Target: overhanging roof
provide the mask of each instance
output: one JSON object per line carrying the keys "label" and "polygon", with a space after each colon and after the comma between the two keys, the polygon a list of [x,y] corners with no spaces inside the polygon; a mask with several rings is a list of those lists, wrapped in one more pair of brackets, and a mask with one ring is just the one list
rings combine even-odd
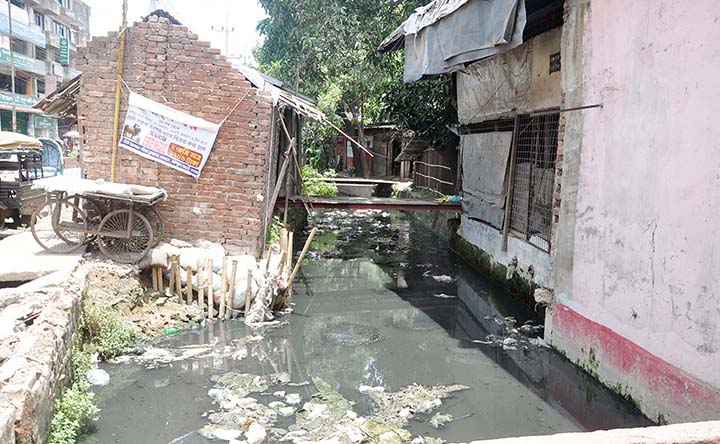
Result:
{"label": "overhanging roof", "polygon": [[304,116],[317,121],[324,122],[326,118],[325,114],[316,107],[310,97],[295,92],[285,87],[282,82],[258,71],[253,68],[237,63],[233,63],[234,67],[239,70],[252,85],[256,88],[270,93],[275,106],[284,106],[291,107]]}
{"label": "overhanging roof", "polygon": [[50,94],[32,107],[41,110],[46,114],[51,115],[55,115],[65,117],[76,117],[77,109],[77,95],[80,89],[80,83],[81,75],[78,76],[67,82],[57,90]]}

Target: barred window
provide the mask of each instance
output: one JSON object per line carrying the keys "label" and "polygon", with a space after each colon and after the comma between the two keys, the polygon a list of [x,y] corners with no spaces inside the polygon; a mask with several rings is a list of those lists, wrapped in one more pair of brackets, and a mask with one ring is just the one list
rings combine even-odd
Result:
{"label": "barred window", "polygon": [[534,116],[519,116],[517,151],[513,181],[514,181],[510,219],[510,228],[513,234],[521,237],[542,250],[549,251],[551,237],[553,192],[558,141],[559,113]]}

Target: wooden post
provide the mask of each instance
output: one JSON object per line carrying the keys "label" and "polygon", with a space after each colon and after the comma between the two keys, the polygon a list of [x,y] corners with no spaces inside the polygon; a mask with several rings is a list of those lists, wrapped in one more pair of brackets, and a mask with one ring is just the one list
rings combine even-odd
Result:
{"label": "wooden post", "polygon": [[227,281],[227,260],[225,256],[223,259],[221,274],[221,284],[219,306],[219,314],[218,312],[219,319],[224,319],[226,312],[226,303]]}
{"label": "wooden post", "polygon": [[201,309],[205,308],[204,307],[204,282],[202,281],[203,277],[203,273],[204,269],[203,269],[200,261],[198,261],[197,269],[198,279],[198,304]]}
{"label": "wooden post", "polygon": [[515,181],[515,170],[517,155],[517,150],[519,134],[519,117],[517,114],[515,117],[513,133],[512,139],[508,186],[508,193],[506,197],[501,248],[503,252],[507,252],[508,239],[510,224],[510,220],[512,212],[512,206]]}
{"label": "wooden post", "polygon": [[175,286],[175,275],[174,270],[175,260],[176,256],[172,255],[174,256],[170,256],[169,275],[169,285],[168,287],[171,293],[174,290]]}
{"label": "wooden post", "polygon": [[285,264],[287,252],[286,251],[282,251],[280,257],[280,259],[276,273],[279,274],[280,274],[284,271],[283,270]]}
{"label": "wooden post", "polygon": [[153,289],[154,291],[158,291],[158,285],[157,268],[156,266],[152,266],[151,273],[152,271],[152,281]]}
{"label": "wooden post", "polygon": [[161,294],[164,293],[164,277],[163,268],[159,266],[157,267],[158,271],[158,281],[159,291]]}
{"label": "wooden post", "polygon": [[232,309],[232,312],[228,311],[225,318],[234,317],[236,313],[233,302],[234,302],[235,284],[236,279],[237,275],[237,264],[238,266],[237,260],[233,260],[231,264],[230,281],[230,288],[228,294],[228,302],[227,306],[229,310]]}
{"label": "wooden post", "polygon": [[267,252],[267,261],[265,267],[265,273],[266,275],[269,271],[272,257],[272,247],[268,247]]}
{"label": "wooden post", "polygon": [[250,309],[251,304],[252,282],[252,274],[251,270],[248,270],[247,282],[245,300],[245,316],[247,317],[248,314]]}
{"label": "wooden post", "polygon": [[179,299],[179,301],[181,304],[183,300],[182,297],[182,293],[181,272],[181,268],[180,264],[179,257],[176,257],[175,262],[174,271],[175,275],[176,293]]}
{"label": "wooden post", "polygon": [[186,267],[186,280],[187,278],[186,287],[186,298],[187,304],[191,304],[193,300],[193,294],[192,275],[192,271],[190,267],[188,267],[190,266]]}
{"label": "wooden post", "polygon": [[281,169],[278,175],[278,179],[272,194],[271,198],[268,203],[268,209],[263,229],[267,230],[270,225],[272,220],[272,216],[279,194],[281,186],[284,182],[284,180],[290,160],[290,151],[285,153],[286,157],[282,164]]}
{"label": "wooden post", "polygon": [[207,283],[208,295],[208,320],[212,320],[214,316],[214,312],[213,305],[214,301],[213,280],[213,264],[212,259],[208,259],[208,279]]}
{"label": "wooden post", "polygon": [[286,251],[287,249],[288,255],[287,253],[286,267],[291,270],[293,258],[293,240],[294,234],[291,230],[288,233],[287,247]]}

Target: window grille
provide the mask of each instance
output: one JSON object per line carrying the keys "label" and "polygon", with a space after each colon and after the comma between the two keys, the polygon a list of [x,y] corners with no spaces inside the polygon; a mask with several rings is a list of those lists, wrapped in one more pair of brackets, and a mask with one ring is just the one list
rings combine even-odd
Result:
{"label": "window grille", "polygon": [[534,116],[520,116],[519,119],[513,192],[510,219],[510,228],[515,235],[522,237],[535,246],[545,251],[550,251],[553,193],[558,142],[559,113]]}

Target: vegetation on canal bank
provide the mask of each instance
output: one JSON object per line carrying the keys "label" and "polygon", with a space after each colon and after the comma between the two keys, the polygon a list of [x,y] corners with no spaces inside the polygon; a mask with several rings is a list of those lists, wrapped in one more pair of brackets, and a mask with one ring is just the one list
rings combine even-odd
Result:
{"label": "vegetation on canal bank", "polygon": [[90,354],[82,350],[82,342],[77,340],[71,355],[71,366],[72,382],[70,386],[55,403],[55,413],[51,422],[51,431],[48,444],[75,444],[82,435],[88,432],[93,421],[97,419],[99,411],[95,403],[95,395],[90,389],[90,385],[85,376],[90,366]]}

